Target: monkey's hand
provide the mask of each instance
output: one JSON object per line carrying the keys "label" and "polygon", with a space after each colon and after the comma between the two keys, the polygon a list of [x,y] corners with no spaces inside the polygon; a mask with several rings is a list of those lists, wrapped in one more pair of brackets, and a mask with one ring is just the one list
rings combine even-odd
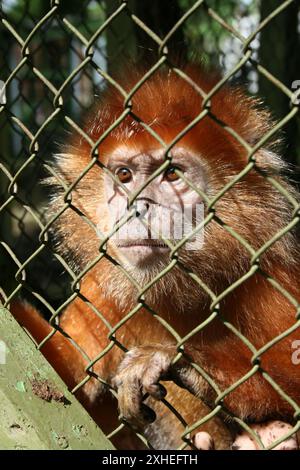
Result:
{"label": "monkey's hand", "polygon": [[120,418],[124,419],[136,428],[141,429],[150,423],[154,421],[156,416],[153,410],[143,403],[144,399],[149,396],[157,400],[163,399],[166,394],[166,388],[158,382],[162,381],[173,381],[178,385],[189,390],[194,393],[206,384],[205,380],[198,374],[185,357],[180,358],[175,364],[171,364],[177,353],[175,346],[148,345],[134,348],[127,353],[118,368],[116,375],[113,380],[113,385],[116,389],[118,394],[118,402],[120,413]]}
{"label": "monkey's hand", "polygon": [[[260,424],[251,424],[250,427],[259,437],[265,448],[271,446],[274,442],[288,434],[292,429],[291,425],[278,420],[276,421],[270,421]],[[232,446],[232,450],[258,450],[261,448],[251,435],[244,431],[237,436]],[[282,442],[273,448],[273,450],[295,450],[299,449],[299,445],[296,434],[293,434]]]}

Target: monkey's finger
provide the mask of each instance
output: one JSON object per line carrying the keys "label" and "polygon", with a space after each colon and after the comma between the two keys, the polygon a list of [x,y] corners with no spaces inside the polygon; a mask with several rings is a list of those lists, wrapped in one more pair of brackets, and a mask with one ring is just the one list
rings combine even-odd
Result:
{"label": "monkey's finger", "polygon": [[143,421],[147,424],[149,424],[155,421],[156,417],[156,414],[153,409],[143,403],[141,405],[140,411],[143,418]]}
{"label": "monkey's finger", "polygon": [[142,403],[138,414],[134,415],[130,414],[128,415],[121,413],[119,415],[119,419],[128,423],[132,426],[138,430],[141,430],[146,426],[150,424],[155,421],[156,417],[156,414],[153,409]]}
{"label": "monkey's finger", "polygon": [[297,440],[297,438],[292,436],[288,439],[284,441],[280,444],[276,446],[273,450],[299,450],[299,446]]}
{"label": "monkey's finger", "polygon": [[167,391],[164,386],[159,383],[154,384],[156,383],[143,382],[143,388],[144,392],[149,394],[150,396],[156,400],[161,400],[167,395]]}
{"label": "monkey's finger", "polygon": [[165,388],[159,381],[164,378],[167,374],[170,366],[170,360],[169,356],[162,352],[156,352],[152,357],[151,361],[145,369],[142,379],[142,383],[144,392],[148,394],[157,400],[161,400],[166,396],[167,392]]}
{"label": "monkey's finger", "polygon": [[131,417],[133,417],[139,414],[142,397],[140,386],[137,379],[128,378],[121,380],[118,377],[118,386],[117,390],[118,398],[118,404],[121,416],[130,421]]}
{"label": "monkey's finger", "polygon": [[258,450],[259,448],[255,441],[254,440],[250,435],[246,433],[242,433],[242,434],[238,436],[232,444],[231,446],[231,450]]}
{"label": "monkey's finger", "polygon": [[201,431],[203,432],[201,432],[196,433],[193,437],[193,443],[195,447],[199,450],[214,450],[214,442],[212,438],[209,433]]}
{"label": "monkey's finger", "polygon": [[155,420],[156,416],[154,411],[146,405],[142,403],[142,399],[143,399],[141,383],[137,378],[128,377],[120,381],[119,379],[118,396],[118,403],[120,414],[119,418],[129,423],[135,427],[141,429]]}
{"label": "monkey's finger", "polygon": [[[274,443],[275,441],[288,435],[289,432],[294,428],[289,424],[282,421],[277,420],[275,421],[269,421],[269,422],[257,425],[253,425],[253,428],[258,434],[265,447],[268,447]],[[282,442],[273,448],[273,450],[295,450],[299,449],[296,434],[293,434]]]}
{"label": "monkey's finger", "polygon": [[161,400],[166,396],[167,392],[166,388],[161,384],[159,383],[143,383],[143,388],[144,392],[149,394],[152,397],[157,400]]}
{"label": "monkey's finger", "polygon": [[197,396],[199,392],[206,384],[205,380],[198,371],[196,371],[194,367],[186,363],[179,363],[174,364],[171,369],[171,377],[174,382],[179,386],[186,389],[191,393],[196,396]]}
{"label": "monkey's finger", "polygon": [[155,399],[157,400],[161,400],[166,396],[167,392],[164,386],[158,382],[160,379],[160,375],[158,371],[154,369],[151,365],[146,371],[142,379],[142,384],[144,393],[147,393]]}
{"label": "monkey's finger", "polygon": [[[270,421],[266,423],[258,424],[253,424],[250,426],[255,433],[257,433],[264,447],[270,447],[274,442],[288,434],[288,432],[292,430],[292,426],[290,424],[282,422],[283,421]],[[243,431],[235,440],[232,446],[232,450],[258,450],[261,448],[251,435]],[[275,450],[295,450],[299,449],[297,438],[295,434],[294,434],[272,449]]]}

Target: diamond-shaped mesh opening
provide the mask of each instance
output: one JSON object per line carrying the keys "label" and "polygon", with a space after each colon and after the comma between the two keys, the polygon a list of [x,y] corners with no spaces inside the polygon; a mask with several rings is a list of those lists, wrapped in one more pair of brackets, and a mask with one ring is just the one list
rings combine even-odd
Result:
{"label": "diamond-shaped mesh opening", "polygon": [[[296,179],[296,171],[281,164],[275,154],[276,140],[285,133],[291,139],[281,151],[287,162],[296,164],[300,145],[298,110],[297,54],[291,55],[299,43],[298,7],[296,1],[275,2],[271,10],[257,2],[182,0],[177,2],[75,1],[68,5],[58,0],[47,2],[2,1],[0,39],[1,80],[5,83],[7,102],[0,107],[0,238],[0,297],[4,305],[14,307],[19,298],[31,302],[50,323],[49,332],[35,339],[42,353],[59,338],[73,355],[79,371],[66,379],[70,388],[89,410],[92,416],[119,448],[185,448],[193,445],[192,438],[197,431],[209,431],[217,448],[227,448],[232,439],[224,420],[249,432],[259,448],[264,444],[249,424],[279,417],[292,424],[285,434],[265,447],[272,448],[297,432],[299,427],[300,381],[297,347],[300,336],[296,226],[300,217],[297,192],[276,170],[280,166]],[[160,235],[160,242],[169,248],[169,261],[144,276],[143,282],[137,281],[135,273],[109,249],[110,242],[122,227],[137,215],[135,205],[140,195],[169,168],[181,142],[187,142],[198,130],[203,142],[209,132],[224,142],[214,163],[218,177],[213,189],[201,186],[176,167],[176,175],[205,206],[204,219],[179,241]],[[110,379],[127,350],[134,359],[133,347],[143,347],[151,360],[156,348],[162,350],[171,363],[160,377],[168,381],[166,397],[153,404],[158,419],[153,425],[137,430],[129,415],[117,421],[116,384]],[[135,134],[160,149],[163,159],[147,180],[130,192],[116,178],[105,158],[110,142],[128,140]],[[170,76],[200,107],[178,125],[171,112],[169,139],[150,119],[152,106],[143,90],[160,82],[160,75],[167,85]],[[116,223],[105,238],[100,237],[93,205],[88,203],[89,181],[101,184],[104,173],[126,195],[129,210],[126,221]],[[247,92],[268,98],[276,119],[268,125],[270,119],[266,111],[246,115],[239,107],[239,100],[245,101],[245,106],[259,106],[246,97],[246,91],[232,91],[231,98],[224,98],[224,90],[241,82],[246,84]],[[201,270],[192,256],[181,256],[189,242],[202,229],[205,238],[219,236],[219,243],[210,244],[209,259]],[[207,87],[185,63],[201,59],[195,52],[201,50],[202,63],[225,70]],[[108,86],[116,96],[107,106],[116,110],[112,118],[103,113],[93,118],[96,125],[84,116]],[[73,165],[71,156],[60,157],[61,167],[55,165],[53,155],[77,152],[81,153],[80,163]],[[268,39],[274,22],[279,29],[280,39],[272,51]],[[180,370],[186,370],[185,391],[175,384]],[[165,290],[168,294],[169,308],[158,302],[155,295]],[[86,396],[94,398],[100,390],[107,402],[95,398],[92,408]],[[134,62],[143,63],[143,68],[134,76]],[[235,249],[235,259],[225,254],[228,246]],[[273,59],[267,57],[275,53],[279,65],[272,69]],[[244,205],[246,212],[239,210],[235,197]],[[233,163],[222,155],[232,151]],[[81,321],[90,325],[80,334]],[[103,420],[103,409],[109,410],[109,419]],[[297,65],[284,68],[284,59]],[[108,280],[101,278],[102,271],[110,274]],[[230,103],[234,107],[232,115],[226,110]],[[203,309],[203,314],[196,318],[196,309]],[[217,139],[209,145],[219,148]],[[292,383],[287,377],[287,369],[293,377]],[[237,164],[237,151],[243,157]],[[195,297],[201,299],[195,310]],[[147,393],[142,399],[149,404]]]}

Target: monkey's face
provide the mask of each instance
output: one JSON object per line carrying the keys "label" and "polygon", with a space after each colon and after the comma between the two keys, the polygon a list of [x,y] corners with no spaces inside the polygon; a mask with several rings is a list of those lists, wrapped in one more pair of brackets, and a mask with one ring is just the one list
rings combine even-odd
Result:
{"label": "monkey's face", "polygon": [[[109,216],[109,231],[119,226],[111,238],[111,244],[116,248],[117,256],[131,265],[140,268],[149,268],[149,265],[155,265],[169,259],[170,249],[164,239],[170,240],[173,244],[190,234],[193,228],[202,221],[203,211],[203,202],[200,195],[194,190],[175,171],[180,170],[186,179],[201,190],[205,192],[205,174],[199,157],[192,154],[188,149],[181,147],[172,151],[172,161],[167,168],[156,176],[149,183],[150,179],[165,161],[163,150],[155,149],[144,150],[119,146],[110,157],[107,167],[116,180],[106,173],[104,180],[107,209]],[[184,245],[184,249],[201,249],[201,235]],[[136,193],[138,194],[133,205],[129,205],[130,198]]]}

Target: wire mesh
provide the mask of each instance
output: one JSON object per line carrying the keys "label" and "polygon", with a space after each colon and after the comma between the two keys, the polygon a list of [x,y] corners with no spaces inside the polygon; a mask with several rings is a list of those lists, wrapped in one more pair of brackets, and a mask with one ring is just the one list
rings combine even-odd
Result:
{"label": "wire mesh", "polygon": [[[299,202],[294,192],[275,177],[263,171],[257,161],[257,154],[288,123],[297,116],[299,106],[296,93],[259,63],[256,50],[258,37],[267,25],[297,2],[289,0],[280,3],[245,36],[230,22],[221,17],[216,2],[203,1],[182,2],[182,16],[163,37],[137,15],[135,3],[124,0],[117,2],[75,2],[73,7],[59,0],[42,3],[36,10],[26,2],[3,2],[1,14],[1,57],[7,100],[0,108],[0,120],[3,148],[0,165],[1,201],[0,211],[2,220],[1,241],[2,275],[0,292],[5,307],[20,296],[30,299],[48,319],[52,329],[37,345],[41,350],[58,330],[70,341],[85,361],[85,376],[73,388],[73,394],[95,379],[117,396],[108,380],[97,373],[97,366],[112,351],[127,352],[128,346],[122,342],[122,326],[135,321],[143,310],[172,338],[177,351],[173,364],[186,357],[187,342],[201,333],[217,318],[252,354],[249,371],[223,391],[198,362],[190,365],[203,377],[215,393],[214,407],[195,422],[189,424],[168,400],[168,395],[161,401],[182,425],[182,449],[191,444],[190,436],[209,420],[224,413],[249,433],[259,446],[263,445],[258,435],[239,417],[231,413],[224,403],[225,397],[259,373],[294,410],[293,427],[286,435],[272,444],[271,449],[300,429],[300,407],[263,367],[263,355],[285,338],[300,329],[299,302],[281,283],[262,268],[260,261],[266,251],[295,228],[299,220]],[[72,253],[67,260],[51,240],[51,230],[65,213],[72,211],[94,230],[98,230],[73,197],[84,178],[95,168],[108,174],[122,187],[102,161],[98,151],[102,143],[129,118],[136,122],[158,143],[164,154],[164,162],[139,189],[128,195],[129,218],[135,215],[134,205],[138,197],[152,181],[169,167],[173,157],[172,151],[178,142],[207,117],[211,119],[238,144],[247,157],[246,164],[212,197],[187,180],[183,172],[176,170],[177,175],[206,203],[205,219],[187,236],[175,244],[163,238],[170,249],[170,263],[142,287],[128,271],[108,253],[107,242],[121,229],[118,224],[99,245],[99,254],[81,270],[72,261]],[[211,110],[212,99],[232,78],[245,73],[245,67],[250,67],[256,78],[261,75],[290,101],[290,111],[260,137],[257,142],[250,144],[230,125],[221,121]],[[218,217],[218,202],[252,172],[260,173],[293,208],[292,219],[257,250],[238,232]],[[295,314],[294,324],[259,348],[255,347],[239,329],[222,314],[222,302],[240,286],[257,273],[293,305]],[[225,75],[206,93],[172,57],[171,40],[196,14],[209,16],[210,21],[238,43],[241,49]],[[202,99],[202,108],[197,116],[169,142],[165,142],[159,134],[136,114],[133,105],[134,96],[163,68],[167,68],[197,92]],[[201,229],[215,222],[239,243],[250,256],[250,264],[244,274],[217,294],[193,270],[183,266],[178,255],[182,247]],[[175,268],[185,270],[190,282],[205,291],[210,300],[209,315],[187,334],[181,336],[166,318],[147,304],[146,295],[152,286]],[[135,306],[112,323],[104,311],[88,299],[80,287],[85,278],[104,259],[118,268],[135,287],[137,292]],[[94,357],[89,357],[87,353],[60,325],[61,313],[77,299],[85,303],[87,314],[96,315],[107,334],[107,345]],[[156,59],[128,92],[114,77],[113,66],[123,54],[131,56],[136,44],[125,41],[126,51],[116,26],[121,24],[124,35],[139,31],[151,42]],[[100,93],[108,85],[122,95],[124,103],[122,114],[94,141],[81,118],[81,110],[91,108],[94,94]],[[67,138],[61,129],[85,142],[90,161],[76,177],[64,179],[53,163],[52,155],[57,152],[57,143]],[[37,182],[48,177],[50,173],[63,202],[56,213],[49,218],[44,202],[48,197],[47,189]],[[125,421],[107,434],[112,439],[129,426]],[[135,432],[144,445],[153,446],[142,432]],[[105,57],[106,50],[117,44],[115,56]]]}

